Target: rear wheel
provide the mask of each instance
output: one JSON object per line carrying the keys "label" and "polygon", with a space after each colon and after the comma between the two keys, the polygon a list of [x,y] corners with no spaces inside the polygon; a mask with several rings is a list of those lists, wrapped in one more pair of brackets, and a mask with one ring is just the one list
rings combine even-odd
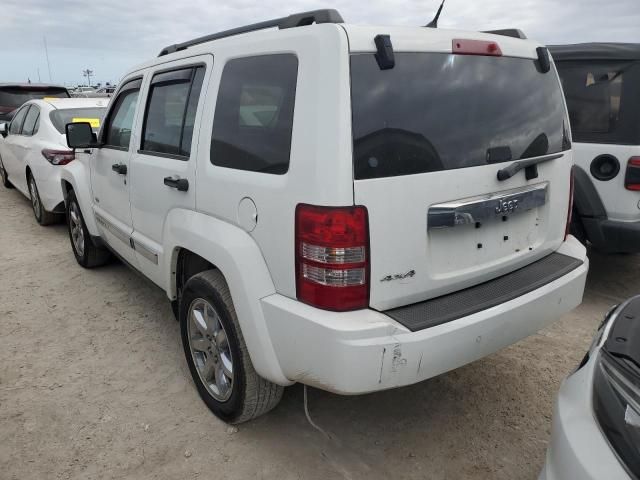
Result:
{"label": "rear wheel", "polygon": [[183,345],[188,365],[201,398],[213,413],[224,421],[231,423],[241,423],[257,417],[269,411],[276,406],[282,397],[283,387],[261,378],[254,369],[241,331],[227,284],[219,270],[209,270],[196,275],[187,281],[180,302],[180,320]]}
{"label": "rear wheel", "polygon": [[13,188],[13,186],[8,179],[8,177],[1,158],[0,159],[0,181],[5,188]]}
{"label": "rear wheel", "polygon": [[32,174],[28,174],[28,183],[32,207],[36,221],[43,226],[49,225],[56,222],[58,218],[55,214],[47,211],[45,209],[40,198],[36,182]]}
{"label": "rear wheel", "polygon": [[86,227],[75,193],[71,190],[68,194],[68,198],[66,204],[66,216],[69,235],[73,252],[78,263],[85,268],[97,267],[106,263],[110,260],[111,254],[107,248],[99,247],[94,244]]}
{"label": "rear wheel", "polygon": [[587,240],[586,231],[578,214],[577,210],[573,209],[572,218],[570,228],[570,233],[584,245],[586,246]]}

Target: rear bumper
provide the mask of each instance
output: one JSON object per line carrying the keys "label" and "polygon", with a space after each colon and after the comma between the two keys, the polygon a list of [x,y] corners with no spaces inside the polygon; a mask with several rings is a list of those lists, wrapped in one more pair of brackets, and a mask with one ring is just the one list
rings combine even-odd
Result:
{"label": "rear bumper", "polygon": [[582,368],[565,380],[561,386],[554,409],[552,433],[551,441],[547,451],[546,461],[538,480],[598,480],[602,479],[615,480],[631,480],[614,453],[600,429],[594,416],[592,403],[593,393],[593,376],[597,361],[597,352]]}
{"label": "rear bumper", "polygon": [[585,249],[571,236],[557,252],[583,260],[582,265],[554,281],[514,299],[458,319],[429,328],[413,332],[383,313],[372,310],[339,313],[323,311],[277,294],[262,298],[262,307],[272,342],[282,370],[288,379],[340,394],[358,394],[398,387],[419,382],[469,363],[492,353],[540,330],[581,303],[588,267]]}
{"label": "rear bumper", "polygon": [[587,234],[589,241],[597,248],[605,252],[616,253],[636,253],[640,252],[640,221],[634,222],[624,222],[611,220],[604,218],[586,218],[582,217],[582,222]]}

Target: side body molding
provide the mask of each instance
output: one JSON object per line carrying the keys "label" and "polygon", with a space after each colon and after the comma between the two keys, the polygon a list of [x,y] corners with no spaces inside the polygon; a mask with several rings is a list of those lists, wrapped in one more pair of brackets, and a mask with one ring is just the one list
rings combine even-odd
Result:
{"label": "side body molding", "polygon": [[259,247],[250,235],[243,230],[222,220],[190,210],[176,209],[170,212],[165,221],[163,249],[165,253],[162,257],[164,276],[166,280],[166,291],[169,298],[176,299],[175,271],[179,250],[184,248],[204,258],[216,266],[223,274],[228,284],[245,341],[256,372],[264,378],[281,385],[289,385],[293,383],[284,376],[275,352],[263,313],[260,299],[275,293],[275,288],[268,269]]}

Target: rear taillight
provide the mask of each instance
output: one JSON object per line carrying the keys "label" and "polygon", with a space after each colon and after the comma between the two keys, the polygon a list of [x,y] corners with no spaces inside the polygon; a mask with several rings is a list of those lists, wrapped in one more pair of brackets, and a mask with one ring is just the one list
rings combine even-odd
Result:
{"label": "rear taillight", "polygon": [[366,308],[369,302],[369,245],[368,214],[365,206],[327,207],[299,204],[296,209],[295,220],[295,248],[297,297],[300,301],[319,308],[336,311],[345,311]]}
{"label": "rear taillight", "polygon": [[628,162],[627,167],[625,179],[625,189],[633,191],[640,191],[640,157],[631,157]]}
{"label": "rear taillight", "polygon": [[466,39],[452,39],[452,53],[457,54],[492,56],[502,56],[501,50],[497,42],[493,41],[476,40]]}
{"label": "rear taillight", "polygon": [[64,150],[42,149],[42,155],[53,165],[65,165],[69,163],[75,159],[75,155],[74,151],[70,150]]}
{"label": "rear taillight", "polygon": [[568,210],[566,226],[565,231],[565,235],[564,239],[566,240],[569,234],[570,234],[572,218],[573,211],[574,191],[574,173],[572,168],[570,175],[570,190]]}

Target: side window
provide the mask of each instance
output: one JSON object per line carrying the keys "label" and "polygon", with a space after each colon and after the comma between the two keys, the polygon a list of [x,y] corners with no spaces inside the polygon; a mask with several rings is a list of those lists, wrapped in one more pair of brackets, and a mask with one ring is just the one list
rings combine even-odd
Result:
{"label": "side window", "polygon": [[31,136],[35,134],[38,130],[40,110],[36,105],[32,105],[27,114],[25,118],[22,130],[23,135]]}
{"label": "side window", "polygon": [[190,153],[195,117],[204,75],[204,67],[192,67],[184,69],[176,70],[155,74],[151,82],[144,122],[141,147],[141,151],[148,153],[157,153],[188,157]]}
{"label": "side window", "polygon": [[140,88],[141,80],[135,80],[125,85],[117,97],[113,108],[108,118],[104,140],[105,145],[122,149],[128,149],[130,141],[133,126],[133,122]]}
{"label": "side window", "polygon": [[16,113],[11,122],[9,132],[10,130],[10,134],[20,134],[22,130],[22,125],[28,110],[30,106],[23,107]]}
{"label": "side window", "polygon": [[214,119],[210,157],[213,164],[218,166],[243,170],[275,174],[283,174],[288,171],[289,165],[298,64],[297,56],[290,54],[274,54],[230,60],[224,67],[219,89]]}

